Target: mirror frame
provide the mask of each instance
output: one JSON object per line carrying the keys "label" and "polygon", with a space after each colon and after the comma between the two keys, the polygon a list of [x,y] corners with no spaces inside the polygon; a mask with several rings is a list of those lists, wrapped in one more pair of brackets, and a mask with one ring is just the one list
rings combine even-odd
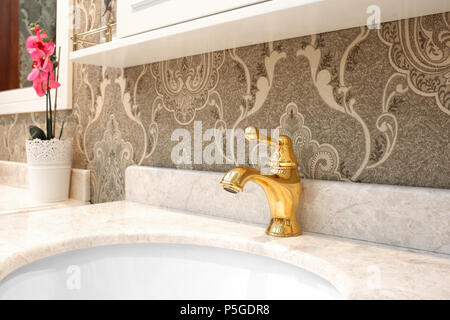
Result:
{"label": "mirror frame", "polygon": [[[73,0],[59,0],[57,6],[57,29],[56,44],[61,47],[61,52],[59,80],[61,86],[58,90],[58,110],[66,110],[71,109],[72,99],[71,95],[72,85],[72,64],[69,59],[70,52],[72,48],[72,36],[73,28],[71,24],[73,15],[72,11],[73,7]],[[36,112],[45,112],[46,106],[45,97],[39,98],[33,88],[26,88],[8,90],[0,92],[0,115]]]}

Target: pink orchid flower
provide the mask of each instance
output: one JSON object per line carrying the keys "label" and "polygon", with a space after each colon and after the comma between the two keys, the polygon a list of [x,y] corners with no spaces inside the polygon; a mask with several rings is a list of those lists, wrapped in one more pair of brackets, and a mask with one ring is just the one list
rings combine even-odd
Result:
{"label": "pink orchid flower", "polygon": [[50,73],[49,89],[52,89],[60,87],[60,84],[54,80],[53,64],[48,56],[43,63],[41,58],[39,61],[33,63],[32,72],[28,75],[27,80],[34,82],[33,83],[33,87],[38,95],[40,97],[45,96],[47,89],[47,81]]}
{"label": "pink orchid flower", "polygon": [[54,70],[54,66],[50,58],[53,55],[55,48],[53,41],[44,41],[45,37],[46,39],[48,35],[35,25],[35,35],[28,37],[26,44],[27,50],[33,60],[32,70],[26,79],[33,82],[33,87],[39,97],[41,97],[47,94],[47,90],[58,88],[60,85],[55,79]]}
{"label": "pink orchid flower", "polygon": [[40,31],[42,30],[35,25],[35,35],[27,38],[26,43],[27,50],[33,60],[36,61],[47,58],[53,54],[55,49],[55,45],[53,41],[45,42],[44,39],[48,37],[46,33]]}
{"label": "pink orchid flower", "polygon": [[27,79],[33,82],[33,87],[39,97],[43,97],[47,92],[47,80],[48,82],[48,89],[55,89],[60,87],[60,84],[56,81],[55,80],[55,76],[53,71],[46,72],[42,72],[37,69],[33,69],[33,70],[30,74]]}
{"label": "pink orchid flower", "polygon": [[39,59],[38,61],[34,61],[32,66],[32,70],[30,74],[28,75],[27,80],[32,81],[34,81],[38,77],[41,72],[52,72],[53,70],[53,64],[48,56],[46,59]]}
{"label": "pink orchid flower", "polygon": [[[27,77],[28,80],[33,82],[33,87],[38,96],[41,97],[46,96],[46,123],[47,131],[46,133],[41,129],[34,126],[30,126],[30,133],[33,139],[38,139],[49,140],[54,138],[55,134],[53,126],[53,120],[51,100],[51,89],[56,89],[61,86],[55,79],[55,67],[52,61],[55,61],[56,57],[54,56],[55,46],[54,42],[50,40],[46,32],[37,25],[33,25],[35,35],[28,37],[26,41],[26,45],[27,51],[30,55],[33,61],[31,73]],[[54,111],[56,112],[56,96]]]}

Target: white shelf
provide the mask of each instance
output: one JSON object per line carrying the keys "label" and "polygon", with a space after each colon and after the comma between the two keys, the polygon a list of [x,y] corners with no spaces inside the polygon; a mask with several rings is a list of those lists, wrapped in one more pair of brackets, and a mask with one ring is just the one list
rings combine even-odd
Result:
{"label": "white shelf", "polygon": [[381,22],[389,21],[450,11],[450,1],[445,0],[304,0],[275,0],[206,17],[116,40],[111,42],[80,50],[71,53],[71,60],[76,63],[120,67],[128,67],[220,50],[285,39],[365,25],[369,16],[366,12],[369,5],[378,5],[381,10]]}

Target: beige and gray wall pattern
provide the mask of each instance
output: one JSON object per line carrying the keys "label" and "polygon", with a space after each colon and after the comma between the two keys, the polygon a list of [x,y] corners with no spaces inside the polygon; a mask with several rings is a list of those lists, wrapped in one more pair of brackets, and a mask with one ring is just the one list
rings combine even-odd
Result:
{"label": "beige and gray wall pattern", "polygon": [[[73,107],[68,134],[75,134],[74,167],[92,169],[92,200],[98,202],[124,199],[124,171],[129,164],[215,171],[225,171],[235,164],[195,164],[175,165],[171,159],[172,148],[179,143],[171,139],[174,129],[184,128],[192,132],[201,120],[202,129],[241,129],[250,125],[267,129],[278,128],[293,139],[301,174],[307,178],[429,187],[450,188],[450,12],[386,23],[378,31],[362,27],[227,50],[123,69],[78,65],[74,66]],[[0,116],[1,160],[25,161],[22,143],[26,136],[25,122],[40,115]],[[98,1],[80,0],[82,28],[93,28],[101,23],[105,5]]]}

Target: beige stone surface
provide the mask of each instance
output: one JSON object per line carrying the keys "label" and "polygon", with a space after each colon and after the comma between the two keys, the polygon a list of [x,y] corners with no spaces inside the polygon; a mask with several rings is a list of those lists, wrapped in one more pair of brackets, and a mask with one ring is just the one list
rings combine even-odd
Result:
{"label": "beige stone surface", "polygon": [[0,185],[0,215],[5,215],[9,214],[31,212],[54,209],[67,207],[74,206],[80,206],[90,204],[86,201],[77,200],[72,198],[66,201],[55,202],[49,203],[38,203],[32,200],[29,190],[25,189],[12,187],[3,185]]}
{"label": "beige stone surface", "polygon": [[[298,215],[302,230],[417,249],[450,254],[450,190],[443,189],[406,187],[303,179]],[[235,195],[223,191],[219,183],[224,173],[131,166],[126,171],[126,200],[175,209],[267,225],[270,217],[270,212],[267,199],[262,188],[253,183],[248,183],[243,192]]]}
{"label": "beige stone surface", "polygon": [[[16,199],[19,195],[29,198],[27,190],[19,190],[21,189],[29,189],[28,180],[27,164],[23,163],[8,161],[0,161],[0,187],[7,191],[7,187],[17,188],[15,196],[14,193],[14,189],[9,189],[8,194],[12,199]],[[84,202],[90,202],[90,171],[82,169],[72,169],[71,175],[69,199]]]}
{"label": "beige stone surface", "polygon": [[214,217],[191,215],[178,211],[129,202],[115,202],[89,206],[68,208],[36,213],[16,214],[0,216],[0,280],[17,269],[33,261],[49,256],[67,251],[104,245],[151,242],[156,243],[172,243],[202,245],[236,250],[273,258],[289,263],[313,272],[329,281],[348,299],[450,299],[450,259],[448,255],[440,255],[402,249],[350,240],[307,233],[303,236],[292,238],[274,238],[265,235],[263,226],[235,222]]}
{"label": "beige stone surface", "polygon": [[4,185],[19,188],[28,188],[28,179],[27,164],[23,163],[8,161],[0,161],[0,185]]}

